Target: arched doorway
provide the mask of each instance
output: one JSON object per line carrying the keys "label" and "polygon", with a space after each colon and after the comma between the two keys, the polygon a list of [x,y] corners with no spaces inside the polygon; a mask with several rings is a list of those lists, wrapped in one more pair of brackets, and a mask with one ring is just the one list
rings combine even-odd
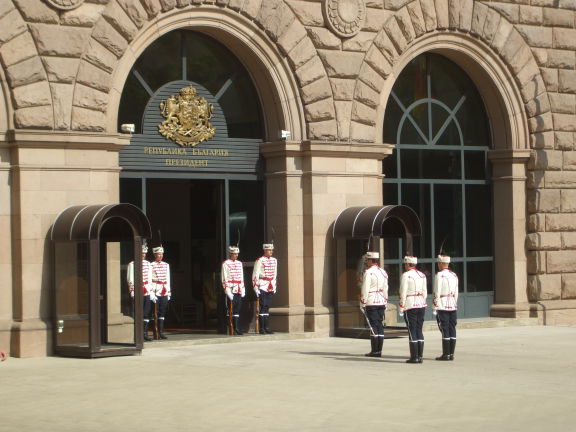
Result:
{"label": "arched doorway", "polygon": [[[386,107],[383,136],[384,142],[395,144],[395,152],[384,161],[384,203],[411,206],[418,214],[422,223],[422,236],[415,240],[414,252],[419,258],[419,266],[428,276],[430,293],[435,270],[434,258],[441,250],[452,256],[453,268],[460,277],[460,309],[462,317],[488,316],[494,296],[494,256],[493,249],[492,198],[488,152],[492,148],[490,126],[482,98],[473,82],[459,66],[440,54],[426,53],[413,58],[402,71],[394,85]],[[385,261],[390,268],[391,286],[397,290],[397,282],[401,271],[401,257],[405,253],[402,243],[393,241],[385,244]]]}
{"label": "arched doorway", "polygon": [[[123,169],[120,181],[121,202],[129,202],[143,209],[151,222],[153,230],[152,246],[162,243],[165,250],[165,260],[171,264],[172,300],[166,320],[167,328],[191,331],[224,331],[222,291],[220,287],[220,264],[225,257],[226,245],[250,238],[257,241],[244,241],[240,246],[245,269],[245,279],[250,280],[252,262],[260,255],[259,245],[265,236],[264,186],[259,148],[264,136],[263,117],[259,94],[246,67],[226,46],[210,36],[193,30],[175,30],[160,37],[144,50],[130,71],[120,101],[118,124],[134,124],[136,133],[132,136],[131,145],[120,153],[120,163]],[[209,120],[215,134],[198,143],[181,143],[159,134],[159,126],[168,120],[165,107],[185,89],[190,89],[212,107],[213,115]],[[249,327],[252,313],[246,310],[244,326]],[[244,302],[249,310],[252,302]]]}

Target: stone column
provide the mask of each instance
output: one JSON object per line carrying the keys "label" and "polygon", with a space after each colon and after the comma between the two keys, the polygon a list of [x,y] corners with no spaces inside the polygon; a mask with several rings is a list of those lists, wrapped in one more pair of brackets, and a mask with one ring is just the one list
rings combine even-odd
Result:
{"label": "stone column", "polygon": [[487,154],[492,164],[494,224],[494,240],[495,292],[494,303],[491,308],[491,316],[500,317],[513,317],[517,318],[530,316],[530,307],[527,294],[527,258],[525,245],[526,239],[526,164],[530,156],[530,150],[492,150]]}
{"label": "stone column", "polygon": [[20,357],[44,356],[51,353],[51,332],[53,316],[52,306],[53,284],[52,249],[49,232],[55,217],[64,209],[72,205],[91,204],[104,204],[118,202],[119,176],[118,152],[128,141],[128,137],[116,135],[46,132],[15,132],[10,138],[12,183],[11,189],[12,221],[12,272],[13,322],[10,348],[12,355]]}
{"label": "stone column", "polygon": [[289,142],[263,144],[262,152],[266,160],[268,224],[275,227],[277,234],[277,257],[279,261],[279,291],[275,299],[275,307],[272,313],[277,320],[273,323],[285,322],[280,328],[291,331],[311,331],[329,334],[333,329],[334,259],[334,244],[330,228],[337,215],[347,207],[357,205],[382,205],[382,159],[392,152],[392,146],[384,144],[306,141],[301,143]]}

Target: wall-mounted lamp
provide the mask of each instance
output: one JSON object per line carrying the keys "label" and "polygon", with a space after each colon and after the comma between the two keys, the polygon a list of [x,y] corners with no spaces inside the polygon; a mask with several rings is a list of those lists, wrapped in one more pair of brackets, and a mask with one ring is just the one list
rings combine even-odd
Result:
{"label": "wall-mounted lamp", "polygon": [[121,127],[121,131],[124,133],[128,133],[133,134],[135,131],[135,125],[133,124],[122,124]]}

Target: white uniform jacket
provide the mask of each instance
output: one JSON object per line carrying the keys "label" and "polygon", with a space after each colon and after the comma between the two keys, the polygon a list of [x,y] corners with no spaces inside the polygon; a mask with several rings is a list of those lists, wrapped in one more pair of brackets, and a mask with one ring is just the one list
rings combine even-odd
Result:
{"label": "white uniform jacket", "polygon": [[245,290],[243,274],[243,266],[241,261],[228,259],[229,260],[224,261],[222,265],[221,278],[223,287],[227,295],[231,293],[234,294],[240,294],[243,298],[245,295]]}
{"label": "white uniform jacket", "polygon": [[457,310],[458,290],[458,279],[457,275],[447,268],[438,272],[435,277],[433,295],[434,293],[433,306],[434,310],[449,311],[453,311]]}
{"label": "white uniform jacket", "polygon": [[[142,260],[142,296],[150,295],[152,291],[152,270],[151,263],[146,260]],[[134,261],[131,261],[127,267],[127,280],[130,292],[130,296],[133,297],[134,295],[134,283],[135,279],[134,270]]]}
{"label": "white uniform jacket", "polygon": [[361,306],[385,306],[388,301],[388,276],[385,270],[374,264],[364,271],[361,292],[361,298],[360,300]]}
{"label": "white uniform jacket", "polygon": [[270,292],[276,293],[277,283],[277,260],[273,257],[262,256],[255,261],[252,277],[252,285],[258,296],[259,291]]}
{"label": "white uniform jacket", "polygon": [[427,285],[426,276],[420,270],[412,269],[403,273],[401,280],[399,296],[399,311],[403,312],[410,309],[426,307]]}
{"label": "white uniform jacket", "polygon": [[153,289],[157,297],[167,296],[169,300],[171,295],[170,275],[170,271],[169,264],[163,261],[158,262],[154,260],[151,264],[152,268],[152,283]]}

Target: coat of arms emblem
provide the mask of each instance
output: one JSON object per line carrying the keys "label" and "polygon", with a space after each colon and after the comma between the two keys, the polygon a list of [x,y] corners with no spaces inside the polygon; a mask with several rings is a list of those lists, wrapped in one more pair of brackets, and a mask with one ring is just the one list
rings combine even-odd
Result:
{"label": "coat of arms emblem", "polygon": [[177,95],[172,95],[160,103],[160,109],[162,114],[165,119],[158,127],[160,134],[169,139],[170,139],[183,146],[194,146],[201,142],[211,139],[215,133],[215,129],[209,121],[213,114],[213,105],[209,103],[206,99],[196,94],[196,90],[190,86],[181,89]]}

